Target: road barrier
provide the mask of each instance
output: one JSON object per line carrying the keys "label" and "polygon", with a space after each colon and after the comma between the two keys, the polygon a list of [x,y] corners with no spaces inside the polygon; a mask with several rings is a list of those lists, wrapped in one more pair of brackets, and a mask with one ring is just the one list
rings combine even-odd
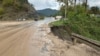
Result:
{"label": "road barrier", "polygon": [[73,40],[73,43],[76,44],[77,42],[78,41],[88,45],[93,48],[99,51],[100,51],[100,42],[95,40],[93,40],[89,38],[79,35],[75,33],[72,33],[71,36]]}
{"label": "road barrier", "polygon": [[[60,38],[65,37],[61,35],[60,36],[61,32],[62,31],[58,29],[60,28],[63,29],[68,32],[69,35],[71,40],[72,40],[72,42],[74,45],[78,43],[83,43],[99,51],[100,51],[100,42],[86,37],[80,35],[72,32],[70,28],[67,26],[68,27],[62,26],[52,26],[51,29],[52,31],[57,30],[59,32],[55,32],[59,34],[58,35],[60,35],[59,37],[62,37]],[[66,34],[66,36],[67,36],[67,35]]]}

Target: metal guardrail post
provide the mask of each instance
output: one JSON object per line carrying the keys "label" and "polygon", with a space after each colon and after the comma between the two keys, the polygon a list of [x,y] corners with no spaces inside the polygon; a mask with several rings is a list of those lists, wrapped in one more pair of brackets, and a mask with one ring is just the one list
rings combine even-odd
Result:
{"label": "metal guardrail post", "polygon": [[76,45],[77,41],[77,39],[75,38],[73,38],[73,45]]}
{"label": "metal guardrail post", "polygon": [[85,44],[86,44],[91,47],[99,51],[100,51],[100,42],[95,40],[90,39],[83,36],[79,35],[75,33],[72,33],[72,38],[74,39],[73,42],[74,44],[78,43],[76,42],[79,41]]}

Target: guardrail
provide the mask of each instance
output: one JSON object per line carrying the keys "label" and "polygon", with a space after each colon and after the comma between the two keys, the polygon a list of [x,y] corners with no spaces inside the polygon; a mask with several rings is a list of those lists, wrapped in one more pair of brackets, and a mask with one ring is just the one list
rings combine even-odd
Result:
{"label": "guardrail", "polygon": [[73,43],[76,44],[77,42],[78,41],[88,45],[93,48],[99,51],[100,51],[100,42],[99,42],[95,40],[90,39],[83,36],[79,35],[75,33],[71,33],[71,36],[73,40]]}
{"label": "guardrail", "polygon": [[[83,43],[97,50],[100,51],[100,42],[80,35],[81,35],[74,33],[71,30],[68,26],[52,26],[51,29],[56,28],[58,29],[60,27],[61,28],[61,27],[64,28],[68,33],[69,34],[71,39],[72,39],[72,43],[75,44],[80,42],[80,43]],[[59,30],[58,30],[59,31]],[[59,32],[58,33],[59,33]]]}

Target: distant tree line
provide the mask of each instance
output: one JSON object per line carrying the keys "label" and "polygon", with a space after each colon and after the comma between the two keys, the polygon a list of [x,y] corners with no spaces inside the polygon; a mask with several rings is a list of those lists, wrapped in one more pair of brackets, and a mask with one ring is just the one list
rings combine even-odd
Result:
{"label": "distant tree line", "polygon": [[90,8],[89,11],[90,14],[100,14],[100,8],[96,6],[94,6]]}
{"label": "distant tree line", "polygon": [[[61,12],[64,12],[66,10],[67,13],[69,8],[71,9],[70,7],[75,7],[73,9],[76,10],[77,10],[76,6],[79,5],[85,6],[84,7],[87,13],[88,12],[90,14],[100,14],[100,8],[97,6],[89,7],[88,2],[88,0],[57,0],[60,2],[64,2],[65,5],[62,6],[60,10],[64,10]],[[64,13],[62,13],[63,15],[64,17]],[[59,14],[61,14],[60,12]]]}

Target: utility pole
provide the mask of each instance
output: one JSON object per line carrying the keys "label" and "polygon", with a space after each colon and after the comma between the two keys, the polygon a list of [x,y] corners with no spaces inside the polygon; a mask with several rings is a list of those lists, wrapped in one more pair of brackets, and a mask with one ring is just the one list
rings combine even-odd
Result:
{"label": "utility pole", "polygon": [[66,19],[67,9],[66,0],[65,1],[65,17]]}
{"label": "utility pole", "polygon": [[62,1],[65,5],[64,11],[65,9],[64,18],[68,18],[67,17],[68,10],[67,12],[68,8],[68,0],[59,0],[57,1]]}
{"label": "utility pole", "polygon": [[81,4],[81,0],[79,0],[79,6]]}
{"label": "utility pole", "polygon": [[68,10],[67,12],[68,8],[68,0],[63,0],[64,3],[65,1],[65,18],[67,18],[67,16]]}

